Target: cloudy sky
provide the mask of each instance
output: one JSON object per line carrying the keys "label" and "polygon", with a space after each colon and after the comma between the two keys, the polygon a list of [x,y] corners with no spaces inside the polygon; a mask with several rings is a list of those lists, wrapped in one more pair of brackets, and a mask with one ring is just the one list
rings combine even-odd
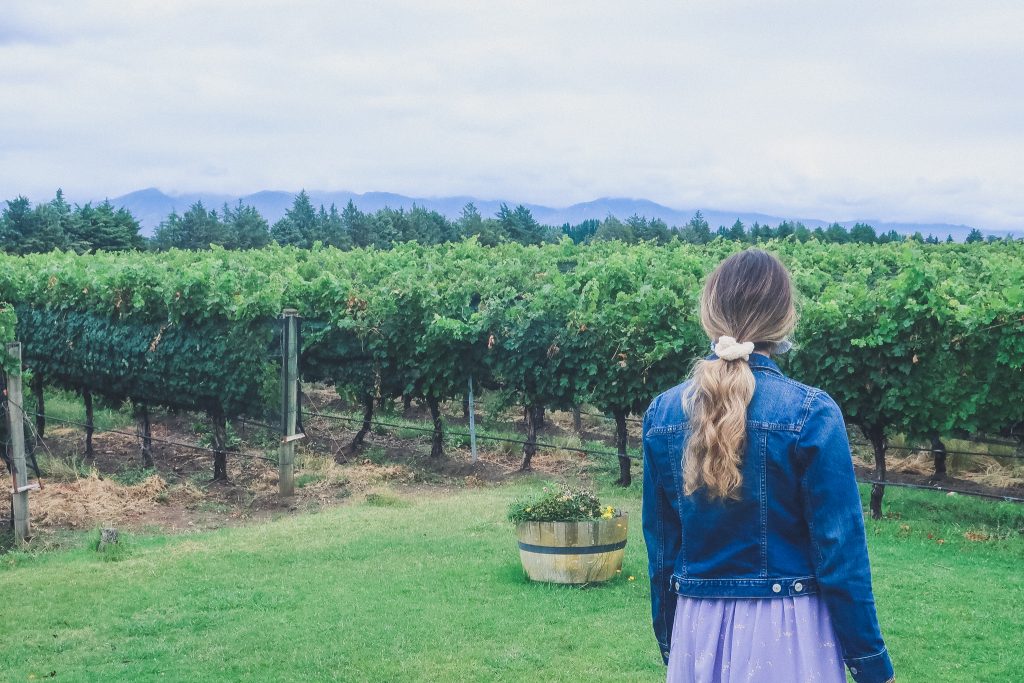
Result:
{"label": "cloudy sky", "polygon": [[47,199],[59,185],[72,199],[114,196],[153,185],[169,192],[202,191],[246,193],[263,189],[388,191],[417,196],[468,195],[561,206],[602,196],[645,197],[671,206],[761,211],[796,217],[957,222],[1000,230],[1024,227],[1024,2],[729,1],[606,2],[599,0],[284,2],[273,1],[55,2],[6,2],[0,25],[0,195]]}

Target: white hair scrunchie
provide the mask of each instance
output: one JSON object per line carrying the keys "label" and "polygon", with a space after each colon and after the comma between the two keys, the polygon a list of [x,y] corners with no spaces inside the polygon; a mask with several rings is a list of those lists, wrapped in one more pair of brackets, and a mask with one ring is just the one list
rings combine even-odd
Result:
{"label": "white hair scrunchie", "polygon": [[714,347],[714,352],[719,358],[726,361],[730,361],[739,359],[748,360],[751,353],[753,353],[755,346],[753,342],[739,342],[732,336],[722,335]]}

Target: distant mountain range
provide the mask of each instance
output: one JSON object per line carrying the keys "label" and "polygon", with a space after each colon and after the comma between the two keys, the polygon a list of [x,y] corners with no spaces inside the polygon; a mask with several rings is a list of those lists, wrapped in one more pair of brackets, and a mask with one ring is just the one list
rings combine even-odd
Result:
{"label": "distant mountain range", "polygon": [[[644,199],[616,198],[602,198],[561,208],[525,203],[539,223],[551,225],[574,224],[587,219],[603,219],[611,214],[623,220],[635,214],[664,220],[669,226],[683,226],[700,209],[713,230],[721,225],[730,226],[738,219],[748,226],[754,222],[775,225],[785,220],[797,220],[810,228],[829,225],[831,221],[821,219],[777,216],[767,214],[702,208],[676,209]],[[280,219],[293,202],[295,193],[282,191],[264,191],[241,196],[206,193],[193,193],[169,195],[155,188],[148,188],[110,199],[113,204],[127,208],[140,220],[143,234],[150,235],[172,210],[182,213],[199,200],[208,208],[221,208],[224,203],[234,205],[240,200],[257,208],[271,224]],[[331,192],[308,191],[314,206],[335,204],[340,211],[350,199],[363,212],[372,212],[385,207],[410,209],[415,205],[439,212],[449,218],[457,218],[466,204],[472,201],[483,216],[493,216],[504,202],[513,207],[521,202],[501,200],[484,200],[467,196],[420,198],[381,192],[356,193],[343,191]],[[863,218],[855,221],[840,221],[847,229],[858,222],[869,223],[880,233],[894,230],[902,234],[911,234],[918,231],[925,235],[932,234],[942,239],[949,235],[962,242],[971,230],[972,226],[941,223],[894,223]],[[986,230],[982,232],[1003,236],[1006,232]]]}

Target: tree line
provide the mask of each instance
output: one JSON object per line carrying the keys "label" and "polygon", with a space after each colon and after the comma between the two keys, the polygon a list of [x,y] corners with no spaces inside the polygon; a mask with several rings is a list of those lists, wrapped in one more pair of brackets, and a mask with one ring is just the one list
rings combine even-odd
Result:
{"label": "tree line", "polygon": [[[576,244],[615,240],[626,243],[653,242],[662,245],[676,240],[692,244],[705,244],[717,239],[752,244],[791,237],[798,242],[880,244],[910,240],[938,245],[940,238],[918,232],[906,237],[892,230],[879,233],[870,225],[859,222],[849,229],[838,223],[811,229],[797,221],[784,221],[775,226],[755,222],[749,226],[740,221],[713,229],[699,210],[684,226],[669,226],[664,220],[634,215],[624,220],[612,216],[559,226],[541,225],[527,207],[502,205],[493,217],[484,217],[473,203],[468,203],[454,221],[437,212],[416,205],[410,210],[387,208],[364,213],[350,200],[340,211],[336,205],[315,207],[306,191],[300,192],[282,218],[271,225],[254,206],[239,203],[210,209],[198,201],[181,214],[173,210],[148,239],[140,233],[140,223],[127,209],[113,206],[110,201],[70,206],[59,189],[52,201],[34,205],[23,195],[8,201],[0,214],[0,249],[11,254],[44,253],[55,249],[79,252],[142,250],[164,251],[173,248],[197,250],[216,245],[228,249],[258,249],[274,243],[309,248],[318,243],[343,249],[370,247],[388,249],[399,243],[413,241],[428,245],[455,242],[474,237],[486,247],[508,242],[535,244],[555,242],[567,235]],[[965,240],[969,243],[1001,241],[974,228]],[[954,242],[948,234],[944,242]]]}

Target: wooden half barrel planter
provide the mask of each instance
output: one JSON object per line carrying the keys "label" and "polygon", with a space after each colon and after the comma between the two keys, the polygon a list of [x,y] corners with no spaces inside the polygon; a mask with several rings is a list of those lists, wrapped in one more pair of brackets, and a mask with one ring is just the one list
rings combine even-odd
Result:
{"label": "wooden half barrel planter", "polygon": [[567,584],[582,584],[602,582],[613,578],[622,566],[628,530],[628,514],[622,513],[610,518],[576,522],[524,522],[517,525],[517,534],[522,565],[528,577],[534,581]]}

